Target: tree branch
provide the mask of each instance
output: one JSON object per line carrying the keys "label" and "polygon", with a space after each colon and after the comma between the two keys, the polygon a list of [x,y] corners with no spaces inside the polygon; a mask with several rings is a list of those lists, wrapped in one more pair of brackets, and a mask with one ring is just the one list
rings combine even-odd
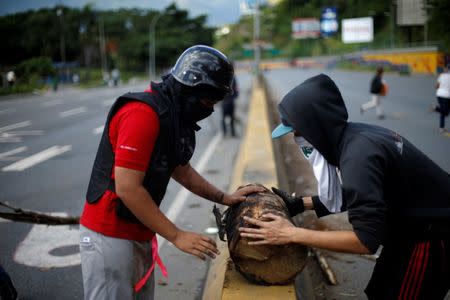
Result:
{"label": "tree branch", "polygon": [[0,201],[0,206],[6,207],[8,209],[12,210],[13,212],[0,212],[0,218],[2,218],[18,222],[22,222],[38,224],[55,225],[74,225],[79,224],[79,217],[70,216],[64,217],[60,216],[56,216],[44,213],[21,209],[10,205],[9,203]]}

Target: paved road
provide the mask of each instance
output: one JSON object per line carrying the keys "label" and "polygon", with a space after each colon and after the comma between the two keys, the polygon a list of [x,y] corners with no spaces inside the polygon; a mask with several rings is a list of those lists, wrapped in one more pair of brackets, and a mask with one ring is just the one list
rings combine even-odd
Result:
{"label": "paved road", "polygon": [[[108,109],[117,96],[126,92],[144,90],[146,83],[114,88],[99,88],[87,90],[69,89],[39,95],[14,97],[0,100],[0,199],[15,206],[39,211],[72,215],[80,215],[92,164]],[[11,275],[22,299],[82,299],[83,295],[78,249],[78,226],[44,226],[10,222],[0,219],[0,262]],[[197,136],[197,148],[191,163],[220,188],[227,188],[234,157],[241,139],[224,139],[219,133],[220,110],[210,119],[201,123],[202,129]],[[160,253],[169,270],[169,280],[161,280],[157,272],[158,283],[156,292],[158,299],[194,299],[199,297],[208,264],[181,252],[170,245],[160,241]],[[179,185],[171,183],[161,209],[184,229],[201,232],[214,225],[211,212],[212,205],[182,191]],[[237,77],[241,86],[240,117],[245,122],[246,96],[251,84],[251,76],[242,73]]]}

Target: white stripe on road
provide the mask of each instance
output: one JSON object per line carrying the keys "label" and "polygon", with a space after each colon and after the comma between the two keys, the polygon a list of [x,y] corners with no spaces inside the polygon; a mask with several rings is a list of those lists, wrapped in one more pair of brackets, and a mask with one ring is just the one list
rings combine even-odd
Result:
{"label": "white stripe on road", "polygon": [[18,148],[2,153],[0,153],[0,159],[2,159],[8,156],[16,154],[23,152],[27,150],[27,147],[25,146],[23,146]]}
{"label": "white stripe on road", "polygon": [[[170,206],[166,214],[167,218],[171,220],[172,222],[176,219],[184,205],[184,204],[188,197],[190,193],[188,190],[183,187],[177,194],[174,200]],[[201,174],[204,170],[209,160],[217,146],[222,138],[222,133],[217,133],[208,145],[202,156],[200,160],[194,168],[197,172]],[[163,240],[159,243],[158,250],[160,250],[166,242],[165,238],[160,240]]]}
{"label": "white stripe on road", "polygon": [[54,106],[60,104],[64,103],[63,102],[63,101],[59,99],[57,99],[48,101],[42,103],[43,106],[47,107]]}
{"label": "white stripe on road", "polygon": [[0,114],[5,114],[9,113],[16,112],[16,109],[14,108],[8,108],[10,109],[0,110]]}
{"label": "white stripe on road", "polygon": [[8,131],[14,129],[30,126],[31,125],[31,121],[27,120],[28,121],[25,121],[9,125],[2,127],[0,127],[0,133],[3,132]]}
{"label": "white stripe on road", "polygon": [[29,131],[20,131],[6,132],[0,135],[2,137],[8,137],[25,136],[34,136],[43,135],[43,131],[41,130],[31,130]]}
{"label": "white stripe on road", "polygon": [[20,137],[7,136],[9,135],[5,133],[4,134],[0,134],[0,143],[15,143],[22,142],[22,138]]}
{"label": "white stripe on road", "polygon": [[72,146],[70,145],[60,146],[56,145],[33,155],[16,162],[12,164],[2,168],[2,171],[22,171],[35,165],[45,161],[51,158],[64,153],[71,150]]}
{"label": "white stripe on road", "polygon": [[93,131],[93,134],[97,135],[102,133],[104,129],[104,125],[103,125],[101,126],[100,126],[94,129],[93,129],[92,133]]}
{"label": "white stripe on road", "polygon": [[72,116],[78,114],[83,113],[87,111],[87,108],[83,106],[77,108],[65,111],[59,113],[59,116],[63,118],[65,117]]}
{"label": "white stripe on road", "polygon": [[[27,266],[46,269],[53,268],[60,268],[80,265],[80,255],[78,251],[71,251],[65,254],[59,254],[54,250],[68,248],[73,248],[78,249],[80,236],[78,226],[62,225],[64,226],[54,226],[40,225],[36,224],[31,229],[26,236],[20,243],[14,253],[13,258],[16,263]],[[50,213],[54,216],[67,216],[67,213]]]}

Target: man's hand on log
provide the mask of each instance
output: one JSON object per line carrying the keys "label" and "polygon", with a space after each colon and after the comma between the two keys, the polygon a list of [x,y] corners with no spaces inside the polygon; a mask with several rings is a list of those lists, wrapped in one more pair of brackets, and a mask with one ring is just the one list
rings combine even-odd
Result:
{"label": "man's hand on log", "polygon": [[223,202],[222,204],[230,206],[244,201],[246,200],[246,196],[253,193],[261,192],[265,191],[265,189],[259,186],[251,185],[239,189],[237,190],[232,194],[228,194],[224,195]]}

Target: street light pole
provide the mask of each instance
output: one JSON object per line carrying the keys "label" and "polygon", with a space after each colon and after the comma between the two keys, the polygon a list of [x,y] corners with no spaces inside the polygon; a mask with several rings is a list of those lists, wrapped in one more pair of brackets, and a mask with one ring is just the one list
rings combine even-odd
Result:
{"label": "street light pole", "polygon": [[100,18],[99,23],[99,34],[100,52],[101,58],[102,72],[103,77],[106,74],[107,70],[106,52],[105,45],[105,39],[104,26],[104,22],[102,18]]}
{"label": "street light pole", "polygon": [[255,0],[254,15],[254,47],[255,67],[255,71],[258,76],[259,74],[259,68],[261,56],[260,47],[260,16],[259,1]]}
{"label": "street light pole", "polygon": [[61,61],[63,65],[64,66],[66,58],[65,51],[65,43],[64,28],[63,15],[63,11],[61,7],[57,9],[56,13],[60,20],[60,51]]}
{"label": "street light pole", "polygon": [[392,1],[390,7],[390,47],[393,48],[394,48],[395,38],[395,34],[394,30],[395,26],[395,12],[394,1]]}
{"label": "street light pole", "polygon": [[155,45],[156,41],[155,34],[155,28],[156,24],[158,21],[163,15],[164,14],[159,14],[152,18],[152,19],[151,23],[149,27],[149,74],[150,80],[151,80],[155,79],[156,75],[155,54],[156,49]]}

